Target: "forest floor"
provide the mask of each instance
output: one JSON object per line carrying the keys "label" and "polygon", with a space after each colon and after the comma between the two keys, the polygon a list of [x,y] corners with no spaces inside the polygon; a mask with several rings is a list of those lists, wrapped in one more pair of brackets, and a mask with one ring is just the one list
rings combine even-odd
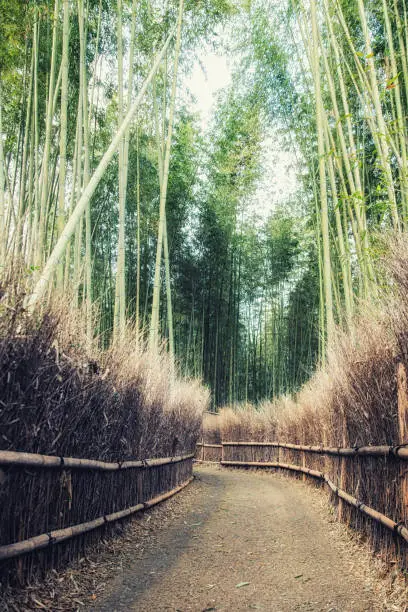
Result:
{"label": "forest floor", "polygon": [[62,572],[50,573],[48,579],[15,594],[1,610],[32,610],[114,612],[137,610],[141,612],[222,612],[237,612],[246,610],[351,612],[408,610],[405,587],[398,572],[386,569],[382,562],[375,562],[367,546],[357,540],[349,529],[336,521],[325,494],[316,487],[278,474],[229,469],[206,465],[195,468],[196,480],[178,495],[118,527],[117,537],[102,541],[97,549]]}

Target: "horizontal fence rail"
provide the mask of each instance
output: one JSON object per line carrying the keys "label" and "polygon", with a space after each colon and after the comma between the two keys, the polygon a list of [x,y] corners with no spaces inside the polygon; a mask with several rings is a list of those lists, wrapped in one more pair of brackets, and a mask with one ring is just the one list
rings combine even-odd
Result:
{"label": "horizontal fence rail", "polygon": [[176,494],[186,487],[193,479],[191,476],[187,481],[176,487],[170,491],[151,499],[126,509],[100,517],[90,521],[36,536],[23,541],[14,543],[0,547],[0,561],[9,559],[59,543],[107,524],[129,516],[138,512],[152,507]]}
{"label": "horizontal fence rail", "polygon": [[241,446],[246,447],[264,447],[279,448],[297,451],[308,452],[322,454],[344,456],[356,456],[360,455],[373,456],[394,456],[404,460],[408,460],[408,443],[394,446],[380,445],[381,446],[341,447],[329,447],[317,445],[300,445],[288,443],[274,442],[222,442],[221,447]]}
{"label": "horizontal fence rail", "polygon": [[191,482],[194,452],[185,452],[169,457],[158,457],[111,462],[92,459],[0,450],[0,582],[6,584],[25,584],[44,575],[47,569],[56,569],[85,553],[89,546],[98,545],[101,535],[97,530],[106,527],[113,534],[113,523],[149,508],[179,492]]}
{"label": "horizontal fence rail", "polygon": [[215,444],[201,443],[197,443],[196,447],[213,448],[220,448],[220,450],[223,446],[223,444]]}
{"label": "horizontal fence rail", "polygon": [[30,453],[10,451],[0,451],[0,466],[22,466],[44,468],[81,469],[91,470],[114,471],[135,468],[144,468],[155,467],[183,461],[194,457],[196,453],[164,458],[150,458],[142,460],[133,460],[121,462],[107,462],[95,460],[67,457],[63,457]]}

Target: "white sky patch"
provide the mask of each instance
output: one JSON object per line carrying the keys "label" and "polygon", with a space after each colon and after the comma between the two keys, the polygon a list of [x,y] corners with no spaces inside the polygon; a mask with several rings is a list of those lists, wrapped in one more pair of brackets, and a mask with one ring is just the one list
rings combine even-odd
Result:
{"label": "white sky patch", "polygon": [[286,149],[276,128],[272,128],[273,134],[266,135],[262,144],[262,150],[263,166],[260,179],[255,193],[250,199],[248,212],[257,215],[260,219],[260,221],[264,221],[274,209],[282,203],[294,198],[299,188],[296,159],[294,153]]}
{"label": "white sky patch", "polygon": [[218,54],[214,52],[207,52],[195,64],[189,76],[186,78],[185,85],[194,97],[196,102],[190,102],[190,107],[193,112],[198,112],[200,116],[202,128],[204,132],[208,130],[211,119],[215,109],[216,99],[216,95],[220,90],[228,87],[231,82],[231,70],[226,56]]}

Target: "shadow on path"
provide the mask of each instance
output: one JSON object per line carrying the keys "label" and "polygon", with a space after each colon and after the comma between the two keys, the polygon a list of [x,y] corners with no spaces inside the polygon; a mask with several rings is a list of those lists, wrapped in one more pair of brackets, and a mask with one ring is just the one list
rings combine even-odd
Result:
{"label": "shadow on path", "polygon": [[[218,508],[224,492],[225,486],[221,471],[216,470],[209,472],[204,471],[195,474],[195,480],[189,487],[200,486],[203,490],[203,498],[181,519],[177,519],[171,527],[165,531],[161,532],[158,540],[153,539],[149,548],[144,550],[142,554],[137,550],[137,556],[128,566],[123,568],[123,573],[117,577],[111,587],[112,593],[97,606],[90,608],[96,612],[110,612],[131,610],[142,594],[152,589],[153,585],[161,579],[164,573],[177,563],[179,557],[188,553],[192,541],[196,536],[197,528],[203,526]],[[154,608],[145,608],[154,612]]]}

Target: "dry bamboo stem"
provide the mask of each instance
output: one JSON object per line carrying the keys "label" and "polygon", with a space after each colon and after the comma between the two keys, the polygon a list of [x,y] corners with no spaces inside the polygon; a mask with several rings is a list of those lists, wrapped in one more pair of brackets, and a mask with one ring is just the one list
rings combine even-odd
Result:
{"label": "dry bamboo stem", "polygon": [[221,444],[210,444],[198,442],[197,445],[197,446],[201,447],[212,448],[223,448],[223,445]]}
{"label": "dry bamboo stem", "polygon": [[336,486],[326,475],[319,471],[295,465],[276,462],[267,462],[263,463],[255,462],[227,461],[222,461],[221,465],[243,467],[268,467],[279,468],[303,473],[323,481],[329,486],[333,493],[366,515],[375,520],[396,533],[408,543],[408,529],[399,523],[397,523],[385,515],[379,512],[359,501],[354,497]]}
{"label": "dry bamboo stem", "polygon": [[170,491],[144,502],[131,507],[87,522],[62,529],[51,531],[50,533],[38,535],[23,541],[3,546],[0,546],[0,560],[8,559],[49,546],[49,545],[56,544],[104,525],[129,516],[139,511],[147,509],[169,498],[179,492],[189,484],[194,479],[191,477],[185,482]]}
{"label": "dry bamboo stem", "polygon": [[344,448],[340,447],[331,447],[312,445],[298,445],[289,443],[271,442],[223,442],[222,446],[243,446],[250,447],[254,446],[263,447],[272,447],[323,454],[345,456],[356,456],[360,455],[369,456],[394,456],[400,459],[408,460],[408,442],[402,445],[390,446],[385,445],[375,446],[368,446]]}
{"label": "dry bamboo stem", "polygon": [[[347,475],[346,457],[342,456],[340,460],[340,488],[345,490],[345,486]],[[342,412],[342,439],[343,447],[345,447],[347,440],[347,436],[346,423],[345,419],[344,412]],[[339,502],[338,511],[338,516],[341,521],[345,522],[345,509],[344,504],[342,499],[340,498]]]}
{"label": "dry bamboo stem", "polygon": [[[406,369],[402,363],[399,362],[397,372],[398,402],[398,412],[399,430],[400,444],[406,444],[408,437],[408,404],[407,381],[407,374]],[[408,516],[408,478],[407,471],[404,466],[401,470],[401,512],[403,520],[407,520]]]}
{"label": "dry bamboo stem", "polygon": [[102,461],[85,459],[44,455],[11,451],[0,451],[0,465],[21,466],[26,466],[44,468],[79,469],[93,469],[105,471],[114,471],[132,468],[147,468],[180,462],[185,460],[194,458],[195,452],[190,454],[164,458],[150,458],[142,460],[128,461],[111,463]]}

